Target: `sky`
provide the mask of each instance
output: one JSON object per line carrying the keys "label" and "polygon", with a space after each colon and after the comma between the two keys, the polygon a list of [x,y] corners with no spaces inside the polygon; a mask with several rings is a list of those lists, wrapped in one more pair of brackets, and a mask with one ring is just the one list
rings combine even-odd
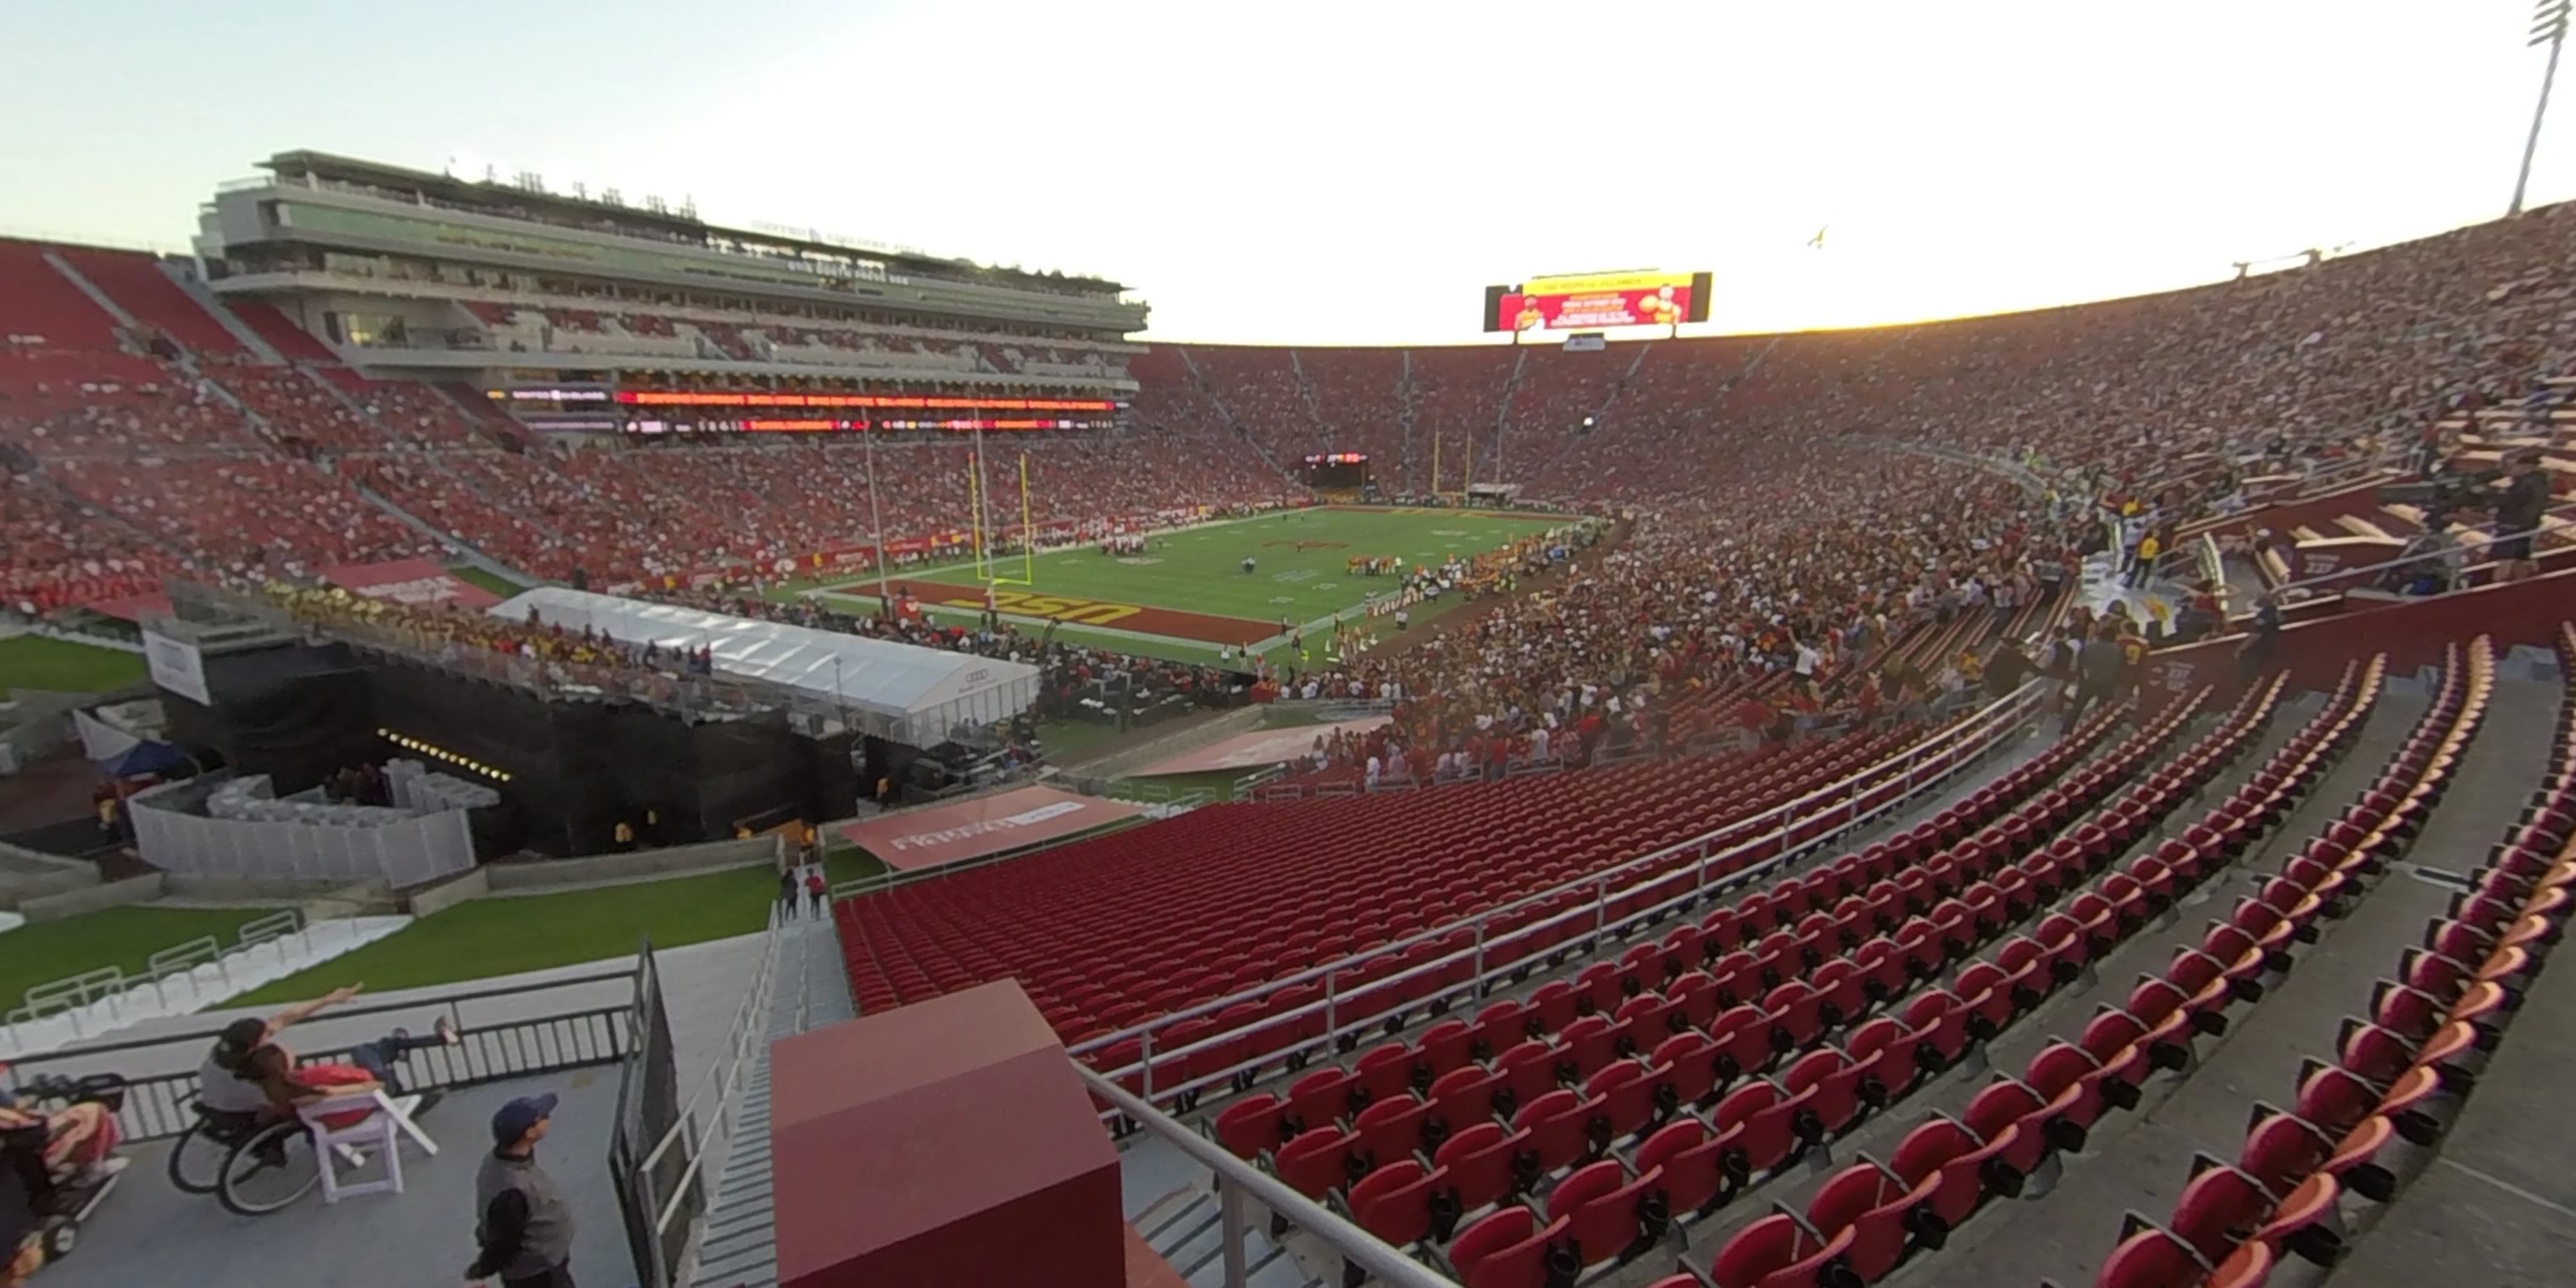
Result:
{"label": "sky", "polygon": [[[1629,268],[1712,271],[1711,333],[1886,324],[2083,301],[2223,279],[2235,261],[2291,259],[2306,247],[2373,246],[2500,216],[2510,197],[2546,54],[2523,46],[2531,0],[1838,1],[1834,4],[1369,0],[1034,3],[1023,0],[563,0],[390,5],[342,0],[0,0],[0,233],[184,249],[199,202],[273,152],[306,147],[432,170],[539,172],[551,185],[692,198],[710,221],[801,226],[997,263],[1098,274],[1130,284],[1153,308],[1148,338],[1305,344],[1475,341],[1484,286],[1546,274]],[[2574,89],[2537,153],[2531,204],[2576,197]]]}

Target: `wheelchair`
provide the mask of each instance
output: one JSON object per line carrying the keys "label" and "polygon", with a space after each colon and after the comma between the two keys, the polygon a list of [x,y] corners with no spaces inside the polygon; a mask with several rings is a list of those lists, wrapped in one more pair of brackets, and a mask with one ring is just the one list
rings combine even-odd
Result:
{"label": "wheelchair", "polygon": [[[0,1132],[0,1229],[37,1233],[48,1265],[73,1253],[81,1226],[117,1187],[121,1177],[112,1174],[102,1180],[57,1181],[43,1156],[50,1137],[42,1126],[33,1126]],[[36,1078],[16,1089],[21,1105],[36,1110],[85,1102],[101,1104],[111,1115],[122,1109],[127,1085],[121,1076],[101,1074],[75,1079],[58,1076]]]}
{"label": "wheelchair", "polygon": [[267,1114],[218,1111],[192,1100],[196,1121],[173,1145],[166,1160],[169,1179],[183,1194],[214,1195],[224,1208],[240,1216],[262,1216],[285,1209],[319,1186],[320,1162],[313,1150],[310,1134],[300,1119]]}

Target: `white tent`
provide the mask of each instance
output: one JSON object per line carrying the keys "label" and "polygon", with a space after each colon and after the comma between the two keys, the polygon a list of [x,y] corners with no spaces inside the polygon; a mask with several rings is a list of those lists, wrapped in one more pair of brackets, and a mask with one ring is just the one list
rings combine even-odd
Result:
{"label": "white tent", "polygon": [[718,674],[771,683],[861,715],[869,732],[923,747],[945,740],[960,722],[981,725],[1015,716],[1037,701],[1041,670],[1033,665],[550,586],[527,591],[488,610],[494,615],[524,621],[531,617],[575,632],[588,627],[619,641],[682,650],[710,647]]}

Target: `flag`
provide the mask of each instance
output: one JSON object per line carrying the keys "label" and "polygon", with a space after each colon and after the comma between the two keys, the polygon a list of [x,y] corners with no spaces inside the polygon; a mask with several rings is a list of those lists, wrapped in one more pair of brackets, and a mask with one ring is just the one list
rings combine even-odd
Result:
{"label": "flag", "polygon": [[1814,235],[1806,244],[1809,248],[1821,250],[1824,246],[1826,233],[1829,230],[1829,226],[1820,227]]}

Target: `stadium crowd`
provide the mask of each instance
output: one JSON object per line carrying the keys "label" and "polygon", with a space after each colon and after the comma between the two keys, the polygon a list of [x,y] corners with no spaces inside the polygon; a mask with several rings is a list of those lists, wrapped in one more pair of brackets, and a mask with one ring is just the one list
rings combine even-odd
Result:
{"label": "stadium crowd", "polygon": [[[1966,687],[1978,658],[1894,656],[1920,625],[1982,610],[2016,621],[2096,546],[2102,504],[2161,525],[2242,503],[2251,479],[2407,454],[2445,411],[2515,404],[2576,367],[2575,215],[2556,207],[2399,246],[2222,285],[2019,315],[1837,333],[1664,342],[1590,355],[1490,347],[1424,351],[1159,348],[1136,359],[1136,427],[1119,435],[1022,436],[995,450],[984,481],[1002,495],[1026,452],[1031,519],[1051,530],[1097,533],[1297,493],[1278,471],[1306,452],[1364,447],[1385,491],[1427,490],[1436,433],[1444,488],[1466,473],[1634,520],[1624,547],[1580,553],[1573,569],[1533,594],[1484,596],[1438,625],[1334,661],[1283,663],[1297,694],[1406,698],[1397,737],[1436,748],[1479,726],[1566,724],[1615,699],[1636,736],[1701,738],[1730,720],[1704,717],[1742,690],[1815,717]],[[262,367],[233,352],[183,367],[169,345],[59,324],[36,301],[34,317],[0,311],[0,462],[9,470],[0,589],[22,614],[126,597],[168,570],[253,582],[337,564],[442,553],[411,518],[536,576],[657,590],[794,573],[883,529],[912,560],[968,511],[969,448],[953,441],[869,448],[811,440],[567,450],[510,443],[440,395],[326,366]],[[1868,449],[1856,437],[1895,439],[2022,462],[2043,486],[2036,496],[1972,467]],[[943,645],[1008,651],[1029,641],[968,631]]]}

